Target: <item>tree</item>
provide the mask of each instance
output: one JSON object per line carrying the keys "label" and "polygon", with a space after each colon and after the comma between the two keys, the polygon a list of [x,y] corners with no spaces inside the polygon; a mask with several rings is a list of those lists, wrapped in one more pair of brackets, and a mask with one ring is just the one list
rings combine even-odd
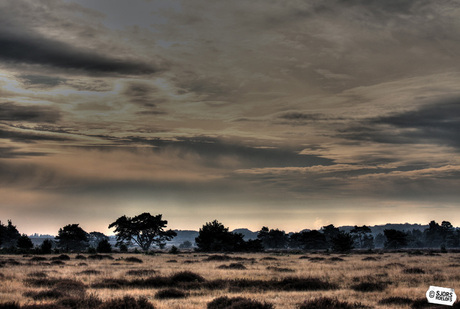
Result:
{"label": "tree", "polygon": [[88,233],[81,228],[78,224],[69,224],[60,229],[59,230],[58,234],[55,238],[58,242],[58,247],[67,252],[70,251],[83,251],[88,245],[87,240],[88,242]]}
{"label": "tree", "polygon": [[347,252],[351,251],[354,247],[354,241],[352,236],[348,233],[341,231],[336,235],[336,236],[332,238],[332,249],[337,252]]}
{"label": "tree", "polygon": [[385,229],[384,232],[386,239],[384,246],[385,248],[394,249],[401,248],[407,246],[408,242],[408,234],[402,231],[400,231],[393,229]]}
{"label": "tree", "polygon": [[325,237],[329,247],[332,247],[332,239],[338,235],[340,231],[338,230],[340,229],[336,228],[333,224],[329,224],[331,225],[323,226],[320,231],[324,234]]}
{"label": "tree", "polygon": [[17,247],[22,250],[27,251],[33,248],[34,246],[31,240],[26,234],[23,234],[18,238],[17,243]]}
{"label": "tree", "polygon": [[16,246],[17,242],[20,237],[21,236],[16,227],[16,226],[13,225],[11,220],[8,220],[8,222],[7,226],[3,225],[0,221],[0,245],[5,248],[11,248]]}
{"label": "tree", "polygon": [[283,249],[287,247],[289,238],[284,231],[278,230],[280,229],[272,230],[274,229],[269,230],[268,228],[264,226],[258,233],[257,237],[261,242],[264,248]]}
{"label": "tree", "polygon": [[216,220],[215,221],[206,223],[199,231],[199,235],[195,239],[195,241],[199,251],[212,252],[222,252],[243,251],[254,252],[263,250],[262,244],[259,239],[255,240],[244,241],[242,233],[232,233],[222,224]]}
{"label": "tree", "polygon": [[188,249],[192,248],[193,244],[189,241],[187,241],[189,240],[185,241],[179,245],[179,248],[182,249]]}
{"label": "tree", "polygon": [[88,236],[88,242],[90,247],[96,248],[100,242],[104,240],[108,240],[108,237],[104,234],[100,232],[92,231],[94,232],[90,232]]}
{"label": "tree", "polygon": [[52,251],[53,245],[53,241],[49,239],[45,239],[40,246],[40,252],[43,254],[50,254]]}
{"label": "tree", "polygon": [[360,227],[355,225],[353,229],[350,232],[357,247],[360,248],[367,248],[372,249],[373,247],[373,238],[371,229],[365,225],[364,225]]}
{"label": "tree", "polygon": [[324,234],[316,230],[310,231],[303,231],[299,233],[295,233],[290,236],[290,246],[294,248],[301,248],[305,250],[322,249],[328,249],[328,244],[326,238]]}
{"label": "tree", "polygon": [[102,239],[98,244],[96,249],[98,253],[111,253],[112,251],[112,247],[108,240],[108,238],[104,238],[106,239]]}
{"label": "tree", "polygon": [[149,213],[143,213],[132,218],[125,216],[120,217],[114,222],[109,225],[109,229],[115,227],[115,232],[117,239],[117,246],[124,244],[131,244],[133,240],[142,250],[147,251],[152,245],[156,245],[160,247],[164,246],[166,241],[169,241],[177,235],[175,231],[169,230],[165,231],[164,229],[169,221],[165,220],[162,220],[162,214],[160,214],[153,216]]}

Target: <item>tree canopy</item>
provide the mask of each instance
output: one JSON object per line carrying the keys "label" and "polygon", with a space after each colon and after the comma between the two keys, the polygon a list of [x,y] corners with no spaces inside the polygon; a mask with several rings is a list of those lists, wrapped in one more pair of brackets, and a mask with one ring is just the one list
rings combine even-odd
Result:
{"label": "tree canopy", "polygon": [[165,231],[164,229],[169,221],[165,220],[162,220],[162,214],[160,214],[153,216],[149,213],[143,213],[132,218],[125,216],[119,217],[116,221],[110,224],[109,228],[115,227],[115,232],[117,239],[117,246],[124,244],[130,244],[133,242],[146,251],[153,245],[164,247],[165,243],[173,238],[177,235],[175,231],[169,230]]}
{"label": "tree canopy", "polygon": [[58,234],[55,238],[58,242],[58,247],[66,251],[81,251],[85,249],[88,245],[87,240],[88,242],[88,233],[81,228],[78,224],[69,224],[58,230]]}

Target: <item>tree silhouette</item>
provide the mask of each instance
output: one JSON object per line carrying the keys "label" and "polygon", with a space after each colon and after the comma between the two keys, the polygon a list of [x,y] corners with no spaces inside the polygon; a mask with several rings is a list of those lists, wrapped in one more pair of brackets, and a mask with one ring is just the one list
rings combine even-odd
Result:
{"label": "tree silhouette", "polygon": [[3,225],[0,220],[0,246],[4,247],[5,248],[12,248],[16,246],[17,242],[20,237],[21,236],[16,227],[16,226],[13,225],[11,220],[8,220],[8,222],[7,226]]}
{"label": "tree silhouette", "polygon": [[85,249],[88,245],[87,240],[88,242],[88,233],[81,228],[78,224],[69,224],[60,229],[59,230],[58,234],[55,238],[58,242],[58,247],[67,252],[70,251],[81,251]]}
{"label": "tree silhouette", "polygon": [[112,247],[107,238],[106,239],[102,239],[98,244],[96,249],[98,253],[111,253],[112,251]]}
{"label": "tree silhouette", "polygon": [[133,218],[125,216],[120,217],[114,222],[109,225],[109,229],[115,227],[115,232],[117,239],[117,246],[124,244],[131,244],[133,241],[146,252],[152,245],[156,245],[160,247],[164,246],[166,241],[169,241],[177,235],[175,231],[169,230],[165,231],[164,229],[169,221],[165,220],[162,220],[162,214],[160,214],[153,216],[149,213],[143,213]]}
{"label": "tree silhouette", "polygon": [[341,231],[336,235],[336,236],[332,238],[332,249],[337,252],[347,252],[351,251],[354,247],[354,241],[352,236],[348,233]]}
{"label": "tree silhouette", "polygon": [[326,238],[324,234],[316,230],[310,231],[303,231],[299,233],[295,233],[290,236],[290,246],[296,248],[301,248],[306,250],[319,249],[327,249],[328,245]]}
{"label": "tree silhouette", "polygon": [[385,248],[394,249],[401,248],[407,246],[408,242],[408,234],[402,231],[400,231],[393,229],[385,229],[384,232],[385,238],[386,236]]}
{"label": "tree silhouette", "polygon": [[287,247],[289,238],[284,231],[282,231],[278,229],[274,230],[274,229],[269,230],[268,227],[264,226],[258,233],[257,237],[261,242],[264,248],[283,249]]}
{"label": "tree silhouette", "polygon": [[44,254],[50,254],[52,251],[53,245],[53,241],[52,241],[49,239],[45,239],[40,246],[40,252]]}
{"label": "tree silhouette", "polygon": [[353,229],[350,232],[358,248],[367,248],[372,249],[374,244],[373,243],[373,238],[371,229],[365,225],[361,226],[362,227],[358,226],[355,225]]}
{"label": "tree silhouette", "polygon": [[33,248],[34,246],[31,240],[26,234],[23,234],[18,238],[17,243],[17,247],[22,250],[27,251]]}

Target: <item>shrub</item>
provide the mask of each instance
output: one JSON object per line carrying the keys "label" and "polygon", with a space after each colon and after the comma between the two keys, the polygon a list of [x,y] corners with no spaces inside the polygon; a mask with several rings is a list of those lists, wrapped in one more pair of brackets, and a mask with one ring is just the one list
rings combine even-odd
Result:
{"label": "shrub", "polygon": [[159,299],[184,298],[188,296],[185,292],[178,289],[172,288],[168,288],[170,289],[164,289],[159,291],[155,294],[155,298]]}
{"label": "shrub", "polygon": [[126,272],[126,275],[133,276],[148,276],[153,275],[157,273],[157,271],[148,269],[139,269],[135,270],[130,270]]}
{"label": "shrub", "polygon": [[142,263],[144,262],[140,259],[135,257],[129,257],[125,259],[126,262],[137,263]]}
{"label": "shrub", "polygon": [[423,269],[419,268],[415,268],[417,267],[413,268],[405,268],[403,271],[404,273],[409,274],[425,274],[425,271]]}
{"label": "shrub", "polygon": [[222,269],[230,269],[243,270],[247,269],[243,264],[239,263],[232,263],[229,265],[222,265],[217,268]]}
{"label": "shrub", "polygon": [[360,303],[352,303],[352,304],[345,302],[339,301],[339,300],[335,298],[334,298],[323,297],[308,301],[306,301],[303,303],[298,305],[297,309],[351,309],[368,308]]}
{"label": "shrub", "polygon": [[51,262],[50,265],[65,265],[65,262],[64,262],[60,260],[55,260]]}
{"label": "shrub", "polygon": [[52,257],[51,260],[56,261],[54,260],[59,260],[63,261],[66,260],[70,260],[70,257],[67,255],[63,254],[61,255],[60,255],[56,257]]}
{"label": "shrub", "polygon": [[215,299],[207,304],[207,309],[274,309],[273,305],[269,303],[262,303],[251,299],[240,297],[229,298],[224,296],[225,297],[220,297]]}
{"label": "shrub", "polygon": [[155,309],[155,307],[150,303],[148,301],[145,297],[141,297],[137,299],[134,298],[130,296],[124,296],[123,298],[119,298],[113,299],[102,304],[98,309]]}
{"label": "shrub", "polygon": [[178,261],[173,259],[171,260],[165,261],[168,263],[178,263]]}
{"label": "shrub", "polygon": [[88,259],[99,260],[103,260],[105,259],[112,260],[115,259],[111,256],[109,255],[95,254],[94,254],[89,256],[88,255]]}
{"label": "shrub", "polygon": [[24,293],[24,296],[33,298],[35,300],[52,299],[56,299],[60,298],[64,296],[64,294],[58,290],[54,289],[50,290],[46,290],[37,292],[30,292]]}
{"label": "shrub", "polygon": [[361,260],[363,261],[377,261],[378,259],[374,257],[366,257]]}
{"label": "shrub", "polygon": [[9,302],[1,304],[0,305],[0,309],[20,309],[20,305],[16,302]]}
{"label": "shrub", "polygon": [[192,272],[188,271],[184,271],[175,274],[170,277],[172,278],[170,278],[172,282],[205,282],[205,280],[202,276]]}
{"label": "shrub", "polygon": [[410,305],[414,302],[410,299],[405,297],[390,297],[382,299],[377,303],[384,305]]}
{"label": "shrub", "polygon": [[272,267],[270,266],[265,269],[277,272],[295,272],[295,270],[288,268]]}
{"label": "shrub", "polygon": [[[69,308],[74,309],[95,309],[95,308],[99,309],[103,303],[99,298],[91,294],[89,296],[75,297],[69,297],[62,299],[57,302],[58,305],[67,309]],[[127,308],[131,308],[129,307],[124,307]]]}
{"label": "shrub", "polygon": [[228,261],[232,259],[233,258],[227,255],[211,255],[204,260],[207,261]]}
{"label": "shrub", "polygon": [[368,292],[381,291],[385,290],[388,284],[385,282],[362,282],[355,285],[351,286],[352,289],[359,292]]}
{"label": "shrub", "polygon": [[326,281],[323,281],[318,278],[311,277],[303,278],[291,277],[287,277],[278,282],[273,285],[281,290],[288,291],[306,291],[323,290],[327,290],[336,289],[337,285],[330,283]]}
{"label": "shrub", "polygon": [[87,270],[82,271],[76,274],[80,275],[97,275],[102,273],[101,271],[89,269]]}
{"label": "shrub", "polygon": [[75,259],[82,260],[86,260],[87,259],[84,255],[80,255],[80,254],[76,256]]}
{"label": "shrub", "polygon": [[36,257],[33,257],[29,260],[31,261],[38,262],[44,261],[48,260],[44,257],[38,256],[34,256]]}
{"label": "shrub", "polygon": [[339,262],[344,261],[344,259],[339,257],[331,257],[333,258],[329,258],[329,261],[335,262]]}
{"label": "shrub", "polygon": [[273,261],[278,260],[277,258],[273,257],[263,257],[261,260]]}

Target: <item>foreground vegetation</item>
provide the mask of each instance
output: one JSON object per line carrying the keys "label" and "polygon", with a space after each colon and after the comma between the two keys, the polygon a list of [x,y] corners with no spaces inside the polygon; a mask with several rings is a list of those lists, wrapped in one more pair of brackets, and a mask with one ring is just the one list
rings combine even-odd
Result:
{"label": "foreground vegetation", "polygon": [[[449,287],[455,289],[460,281],[460,253],[440,253],[413,251],[357,254],[334,254],[318,253],[298,254],[263,253],[217,254],[191,253],[145,255],[137,254],[82,254],[29,256],[7,255],[0,256],[0,308],[143,308],[147,309],[186,308],[297,308],[437,308],[426,303],[425,293],[430,285]],[[460,308],[458,302],[454,307]]]}

